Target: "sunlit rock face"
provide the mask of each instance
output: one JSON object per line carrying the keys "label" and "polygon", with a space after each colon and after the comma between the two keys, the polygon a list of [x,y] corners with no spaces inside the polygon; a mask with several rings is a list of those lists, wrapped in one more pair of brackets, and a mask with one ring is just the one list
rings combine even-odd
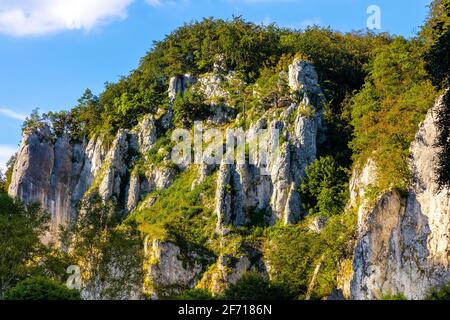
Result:
{"label": "sunlit rock face", "polygon": [[[156,140],[156,129],[152,117],[146,117],[132,130],[119,130],[111,146],[107,148],[100,138],[93,138],[89,142],[81,141],[73,141],[66,135],[59,137],[52,133],[51,129],[47,124],[25,131],[22,140],[17,156],[9,189],[9,195],[26,203],[39,202],[51,215],[52,230],[57,231],[59,226],[65,226],[76,219],[76,209],[78,204],[98,179],[98,192],[105,201],[113,198],[127,197],[129,180],[127,176],[132,157],[138,154],[146,154],[154,144]],[[167,185],[165,180],[170,180],[171,175],[157,170],[154,174],[155,185],[163,187]],[[131,204],[130,209],[135,208]]]}
{"label": "sunlit rock face", "polygon": [[238,227],[246,224],[249,220],[249,213],[256,210],[262,210],[266,212],[266,221],[271,224],[278,220],[282,220],[286,224],[297,223],[302,217],[300,195],[297,191],[307,166],[316,159],[317,148],[322,122],[321,116],[323,100],[323,95],[318,82],[318,76],[313,64],[302,60],[295,60],[289,67],[288,82],[292,95],[296,97],[288,108],[283,109],[279,116],[274,117],[271,111],[251,125],[246,135],[246,141],[256,141],[261,130],[267,130],[267,135],[263,138],[267,143],[267,153],[265,157],[256,156],[253,164],[227,164],[220,167],[218,180],[216,202],[216,212],[218,216],[217,233],[227,233],[227,225]]}
{"label": "sunlit rock face", "polygon": [[378,299],[384,294],[404,294],[411,299],[424,299],[431,289],[439,287],[450,282],[449,254],[450,218],[450,189],[439,190],[435,181],[435,166],[437,150],[434,144],[437,132],[434,122],[436,112],[443,106],[442,96],[428,113],[425,120],[420,124],[419,130],[411,146],[409,162],[412,178],[407,196],[403,196],[394,190],[386,192],[370,205],[365,199],[357,200],[364,192],[364,188],[374,181],[376,174],[373,163],[369,163],[362,172],[352,183],[352,203],[358,206],[358,237],[353,264],[353,277],[351,281],[351,299]]}

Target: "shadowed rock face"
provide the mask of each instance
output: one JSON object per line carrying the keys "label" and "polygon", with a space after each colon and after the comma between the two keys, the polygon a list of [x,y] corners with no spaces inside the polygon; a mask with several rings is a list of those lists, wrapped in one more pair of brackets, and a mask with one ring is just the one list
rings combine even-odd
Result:
{"label": "shadowed rock face", "polygon": [[10,187],[8,191],[10,196],[20,199],[26,203],[36,202],[42,204],[43,208],[51,213],[52,231],[57,231],[60,225],[65,226],[76,220],[76,206],[91,187],[96,179],[98,179],[98,191],[105,202],[113,197],[123,197],[127,200],[127,178],[130,156],[139,152],[146,153],[156,140],[156,134],[153,120],[147,117],[132,131],[120,130],[108,151],[100,139],[92,139],[88,143],[71,141],[68,136],[56,137],[47,125],[32,129],[24,133],[22,141],[14,168]]}
{"label": "shadowed rock face", "polygon": [[[412,175],[412,180],[407,196],[402,198],[397,191],[389,191],[376,200],[375,205],[370,206],[364,200],[359,203],[359,232],[353,263],[353,278],[351,282],[351,299],[374,299],[388,293],[402,293],[411,299],[421,299],[427,296],[430,289],[442,286],[450,281],[450,272],[448,256],[450,251],[449,243],[450,229],[450,189],[438,190],[435,180],[434,166],[437,149],[433,146],[437,134],[434,122],[436,111],[442,107],[442,97],[428,113],[411,146],[410,167]],[[361,193],[374,177],[373,163],[364,169],[359,178],[353,179],[352,190],[354,205],[356,205],[356,195]]]}
{"label": "shadowed rock face", "polygon": [[52,219],[52,227],[56,228],[60,225],[66,225],[71,219],[74,213],[73,206],[74,200],[78,200],[76,189],[81,180],[86,178],[81,176],[86,157],[82,143],[71,144],[68,137],[64,136],[56,138],[52,135],[49,127],[45,125],[24,134],[14,169],[9,192],[10,196],[18,198],[27,203],[41,203],[45,209],[51,213]]}

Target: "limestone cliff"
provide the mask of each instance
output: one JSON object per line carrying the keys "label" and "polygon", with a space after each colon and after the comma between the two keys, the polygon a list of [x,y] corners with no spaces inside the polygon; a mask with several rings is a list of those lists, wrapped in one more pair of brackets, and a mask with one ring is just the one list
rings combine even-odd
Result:
{"label": "limestone cliff", "polygon": [[[77,206],[82,199],[95,192],[105,201],[113,201],[126,215],[137,208],[141,209],[151,207],[156,197],[145,197],[156,190],[169,188],[179,173],[188,167],[170,165],[169,152],[164,157],[164,161],[158,164],[149,162],[149,153],[157,144],[158,132],[173,127],[173,111],[171,107],[156,119],[154,115],[145,116],[133,130],[120,129],[110,144],[105,144],[99,136],[86,141],[73,141],[67,136],[57,137],[46,124],[24,132],[9,192],[11,196],[19,198],[27,203],[40,202],[52,215],[52,226],[55,231],[61,225],[65,226],[76,221]],[[253,162],[216,165],[201,164],[198,177],[193,186],[197,185],[218,169],[218,175],[215,202],[215,211],[217,218],[217,233],[225,237],[231,227],[246,226],[250,221],[250,213],[256,211],[264,211],[266,222],[273,224],[278,219],[287,224],[298,222],[303,214],[300,209],[301,200],[297,190],[307,165],[315,160],[317,144],[322,126],[321,118],[323,98],[314,66],[307,61],[295,60],[289,68],[289,73],[284,75],[289,87],[289,105],[278,110],[272,109],[253,121],[245,137],[249,141],[266,143],[268,155],[257,154]],[[217,294],[226,287],[227,283],[234,283],[250,268],[264,269],[258,250],[252,249],[236,256],[228,254],[222,255],[215,261],[212,256],[199,257],[197,252],[185,252],[177,244],[156,239],[146,239],[146,292],[158,296],[179,293],[181,289],[193,288],[198,285],[209,288]],[[177,76],[169,79],[168,96],[171,106],[178,95],[183,95],[190,87],[203,93],[211,107],[212,111],[206,122],[208,127],[218,126],[236,121],[236,110],[226,103],[229,93],[224,87],[228,81],[241,81],[221,63],[219,57],[214,66],[214,72],[198,77],[187,75]],[[266,136],[260,136],[261,130],[267,130]],[[210,272],[205,272],[207,266],[214,266]],[[225,103],[216,103],[222,99]]]}
{"label": "limestone cliff", "polygon": [[426,119],[422,122],[410,149],[411,153],[409,163],[412,177],[409,189],[405,196],[394,190],[387,191],[373,201],[363,194],[376,180],[376,164],[370,160],[360,173],[355,172],[351,184],[352,204],[358,212],[358,238],[353,261],[353,276],[351,282],[351,299],[378,299],[384,294],[404,294],[411,299],[424,299],[430,290],[446,284],[450,281],[449,255],[450,209],[450,192],[448,188],[439,191],[435,182],[436,147],[434,146],[437,130],[434,121],[436,112],[444,105],[442,96],[433,108],[429,110]]}

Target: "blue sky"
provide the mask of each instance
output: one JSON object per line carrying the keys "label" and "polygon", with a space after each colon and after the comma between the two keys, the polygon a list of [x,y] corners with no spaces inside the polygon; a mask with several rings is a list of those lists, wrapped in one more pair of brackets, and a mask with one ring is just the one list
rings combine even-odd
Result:
{"label": "blue sky", "polygon": [[174,29],[186,22],[205,17],[230,18],[234,15],[242,15],[245,19],[258,23],[276,23],[281,26],[304,29],[307,25],[316,24],[342,31],[365,29],[368,16],[366,12],[369,5],[378,5],[381,10],[381,30],[409,37],[415,33],[426,17],[429,0],[234,0],[0,0],[0,169],[19,145],[23,118],[36,107],[43,111],[67,109],[74,105],[84,89],[89,87],[97,94],[101,92],[105,82],[115,82],[119,76],[126,75],[137,66],[139,59],[150,49],[153,40],[160,40]]}

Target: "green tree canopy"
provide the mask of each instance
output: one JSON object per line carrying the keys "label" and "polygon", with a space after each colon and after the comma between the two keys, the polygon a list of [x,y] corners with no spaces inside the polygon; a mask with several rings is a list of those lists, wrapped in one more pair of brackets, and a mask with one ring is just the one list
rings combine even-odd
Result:
{"label": "green tree canopy", "polygon": [[46,277],[37,276],[26,279],[20,282],[6,293],[5,298],[7,300],[80,300],[80,294],[77,290],[69,289],[63,284]]}
{"label": "green tree canopy", "polygon": [[348,176],[343,168],[339,166],[331,156],[320,158],[306,168],[306,174],[301,184],[300,191],[303,209],[310,215],[321,215],[326,217],[342,213],[347,200]]}
{"label": "green tree canopy", "polygon": [[5,194],[0,193],[0,293],[0,299],[2,299],[7,291],[19,281],[27,277],[32,274],[36,267],[36,261],[45,254],[45,249],[40,240],[40,239],[48,229],[49,216],[41,209],[39,205],[31,205],[25,206],[18,201],[14,200]]}

